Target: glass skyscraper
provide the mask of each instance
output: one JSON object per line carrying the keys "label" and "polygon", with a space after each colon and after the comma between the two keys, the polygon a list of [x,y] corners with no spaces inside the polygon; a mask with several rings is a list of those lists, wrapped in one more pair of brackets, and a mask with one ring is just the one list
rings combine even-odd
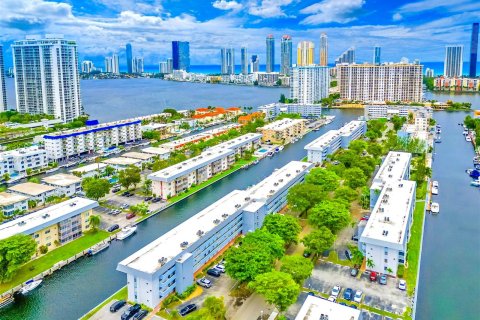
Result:
{"label": "glass skyscraper", "polygon": [[257,55],[252,55],[251,58],[251,71],[252,73],[257,72],[259,72],[259,59]]}
{"label": "glass skyscraper", "polygon": [[172,52],[173,66],[173,70],[183,70],[189,72],[190,68],[189,42],[181,41],[172,41]]}
{"label": "glass skyscraper", "polygon": [[478,41],[479,27],[479,23],[473,23],[472,28],[471,42],[470,53],[470,65],[469,76],[472,78],[476,77],[477,54],[478,50]]}
{"label": "glass skyscraper", "polygon": [[285,75],[289,75],[290,73],[290,69],[292,65],[292,40],[291,36],[288,35],[284,35],[281,40],[281,64],[280,73]]}
{"label": "glass skyscraper", "polygon": [[336,60],[335,63],[337,64],[342,63],[346,63],[351,64],[355,63],[355,48],[353,47],[351,47],[340,55]]}
{"label": "glass skyscraper", "polygon": [[248,51],[247,47],[241,47],[241,73],[245,75],[248,75],[249,71],[248,73]]}
{"label": "glass skyscraper", "polygon": [[274,72],[275,56],[274,40],[274,36],[270,34],[270,35],[267,36],[266,41],[266,72],[269,73]]}
{"label": "glass skyscraper", "polygon": [[463,45],[453,45],[451,46],[446,46],[446,52],[444,66],[444,76],[449,77],[461,77],[463,73]]}
{"label": "glass skyscraper", "polygon": [[230,75],[235,73],[235,68],[234,49],[232,48],[222,48],[221,51],[221,73],[224,74],[230,74]]}
{"label": "glass skyscraper", "polygon": [[327,66],[328,64],[328,38],[326,34],[324,33],[322,33],[320,38],[319,59],[319,64],[322,66]]}
{"label": "glass skyscraper", "polygon": [[132,47],[130,43],[127,43],[126,46],[126,53],[127,67],[127,71],[129,74],[133,73],[132,58],[133,60]]}
{"label": "glass skyscraper", "polygon": [[381,47],[379,46],[375,46],[374,49],[374,64],[376,65],[380,65],[381,63]]}
{"label": "glass skyscraper", "polygon": [[5,77],[4,63],[3,52],[3,47],[4,46],[0,45],[0,112],[6,111],[7,109],[7,98],[6,94]]}

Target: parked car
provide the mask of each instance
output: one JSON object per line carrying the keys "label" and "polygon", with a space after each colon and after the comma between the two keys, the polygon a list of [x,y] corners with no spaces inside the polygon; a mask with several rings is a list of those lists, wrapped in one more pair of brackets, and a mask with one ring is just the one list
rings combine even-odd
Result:
{"label": "parked car", "polygon": [[222,272],[214,268],[211,269],[207,270],[207,274],[215,277],[220,277],[221,273]]}
{"label": "parked car", "polygon": [[108,232],[112,232],[118,229],[119,229],[119,225],[117,224],[115,224],[111,226],[107,229]]}
{"label": "parked car", "polygon": [[132,318],[141,308],[140,304],[136,304],[132,306],[131,306],[122,314],[121,319],[122,320],[127,320]]}
{"label": "parked car", "polygon": [[356,277],[358,275],[358,271],[360,271],[356,268],[352,268],[350,274],[352,277]]}
{"label": "parked car", "polygon": [[330,296],[328,299],[328,301],[335,302],[336,302],[336,297],[334,296]]}
{"label": "parked car", "polygon": [[311,252],[310,252],[306,250],[305,250],[303,254],[303,257],[308,258],[311,256]]}
{"label": "parked car", "polygon": [[126,219],[131,219],[135,217],[137,215],[134,213],[129,213],[126,215]]}
{"label": "parked car", "polygon": [[355,293],[354,297],[354,301],[358,303],[360,303],[362,298],[363,292],[361,290],[357,290]]}
{"label": "parked car", "polygon": [[351,288],[347,288],[344,292],[343,296],[345,300],[347,300],[351,301],[353,298],[353,290]]}
{"label": "parked car", "polygon": [[120,300],[115,302],[110,306],[110,312],[114,313],[121,309],[126,303],[126,301],[124,300]]}
{"label": "parked car", "polygon": [[386,285],[387,283],[387,275],[383,274],[382,274],[379,279],[379,283],[382,285]]}
{"label": "parked car", "polygon": [[377,273],[373,271],[370,273],[370,281],[377,281]]}
{"label": "parked car", "polygon": [[132,319],[135,320],[140,320],[144,318],[145,318],[148,313],[148,311],[143,309],[141,310],[137,313],[134,315]]}
{"label": "parked car", "polygon": [[345,255],[348,260],[351,260],[352,255],[350,251],[351,250],[345,250]]}
{"label": "parked car", "polygon": [[113,215],[115,216],[121,213],[121,210],[117,210],[119,209],[115,210],[114,210],[112,214]]}
{"label": "parked car", "polygon": [[196,310],[197,308],[196,304],[190,304],[186,306],[179,310],[180,315],[183,316],[184,316]]}
{"label": "parked car", "polygon": [[114,188],[110,191],[112,191],[112,193],[116,193],[120,191],[122,189],[118,188]]}
{"label": "parked car", "polygon": [[336,285],[335,285],[332,290],[331,295],[335,297],[336,297],[340,294],[341,288],[340,286]]}
{"label": "parked car", "polygon": [[225,273],[225,266],[222,264],[218,264],[213,268],[215,269],[221,272],[221,273]]}
{"label": "parked car", "polygon": [[127,197],[131,197],[135,195],[133,193],[129,193],[127,196]]}
{"label": "parked car", "polygon": [[154,203],[160,202],[161,200],[161,198],[153,198],[151,202]]}
{"label": "parked car", "polygon": [[130,192],[126,191],[124,192],[120,195],[127,197],[130,195]]}
{"label": "parked car", "polygon": [[406,290],[406,280],[402,279],[399,281],[398,288],[401,290]]}
{"label": "parked car", "polygon": [[357,309],[357,306],[353,304],[352,304],[348,307],[354,308],[352,309]]}
{"label": "parked car", "polygon": [[130,206],[127,204],[123,204],[119,207],[122,209],[126,209]]}
{"label": "parked car", "polygon": [[149,201],[153,199],[153,197],[149,196],[147,197],[146,198],[145,196],[144,201]]}
{"label": "parked car", "polygon": [[197,284],[205,288],[210,288],[211,286],[211,281],[205,278],[202,278],[197,280]]}
{"label": "parked car", "polygon": [[311,291],[307,293],[309,294],[307,295],[311,296],[315,296],[315,293]]}

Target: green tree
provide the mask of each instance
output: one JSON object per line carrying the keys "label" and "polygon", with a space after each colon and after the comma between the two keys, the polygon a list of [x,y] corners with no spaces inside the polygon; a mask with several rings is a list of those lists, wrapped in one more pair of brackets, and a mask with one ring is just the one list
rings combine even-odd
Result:
{"label": "green tree", "polygon": [[346,170],[345,171],[344,176],[346,185],[347,185],[353,189],[366,185],[367,181],[367,177],[362,169],[358,168],[351,168]]}
{"label": "green tree", "polygon": [[305,280],[310,276],[313,270],[314,266],[311,260],[305,258],[301,256],[284,256],[281,260],[281,266],[280,271],[290,274],[296,283],[302,285]]}
{"label": "green tree", "polygon": [[226,273],[234,279],[244,282],[252,281],[257,275],[265,273],[273,269],[275,259],[270,254],[268,251],[262,248],[258,250],[253,247],[242,245],[238,247],[233,247],[228,250],[225,256],[226,265],[225,265]]}
{"label": "green tree", "polygon": [[108,180],[99,178],[93,178],[89,177],[91,178],[87,178],[82,181],[82,187],[87,197],[92,199],[97,200],[103,197],[110,192],[110,188],[111,186]]}
{"label": "green tree", "polygon": [[0,283],[9,282],[18,270],[20,266],[29,261],[35,253],[37,248],[37,244],[30,235],[19,234],[0,240]]}
{"label": "green tree", "polygon": [[135,213],[133,214],[145,215],[147,214],[149,209],[149,205],[146,203],[142,202],[135,205],[130,206],[129,208],[130,212]]}
{"label": "green tree", "polygon": [[275,306],[280,312],[284,312],[289,306],[295,303],[300,292],[300,287],[292,278],[290,274],[277,271],[272,271],[270,272],[258,275],[255,280],[249,283],[248,287],[264,297],[267,302]]}
{"label": "green tree", "polygon": [[265,217],[263,224],[263,228],[270,233],[280,236],[287,246],[293,243],[297,243],[299,234],[301,230],[301,227],[298,222],[294,217],[288,215],[276,214],[270,214]]}
{"label": "green tree", "polygon": [[355,141],[351,141],[348,148],[351,150],[352,150],[357,154],[359,154],[366,150],[367,146],[367,142],[363,140],[353,140]]}
{"label": "green tree", "polygon": [[403,125],[406,121],[406,118],[404,117],[402,117],[395,115],[391,118],[391,122],[392,122],[394,126],[394,130],[397,131],[401,129]]}
{"label": "green tree", "polygon": [[141,179],[141,169],[133,165],[131,165],[119,172],[119,182],[125,189],[129,189],[130,185],[136,186],[136,184],[140,183]]}
{"label": "green tree", "polygon": [[377,158],[383,154],[383,152],[382,148],[379,144],[375,143],[369,143],[368,147],[367,148],[367,152],[375,158]]}
{"label": "green tree", "polygon": [[40,179],[37,177],[32,177],[28,179],[28,182],[35,183],[39,184],[40,183]]}
{"label": "green tree", "polygon": [[223,297],[208,296],[205,300],[202,307],[213,320],[221,320],[225,319],[226,310]]}
{"label": "green tree", "polygon": [[284,94],[282,93],[280,96],[279,102],[281,103],[285,103],[286,102],[286,98]]}
{"label": "green tree", "polygon": [[335,190],[334,195],[335,199],[341,199],[346,201],[351,202],[357,199],[358,197],[358,192],[353,189],[347,186],[341,186]]}
{"label": "green tree", "polygon": [[333,191],[339,187],[340,177],[332,171],[326,170],[323,168],[313,168],[307,175],[305,179],[306,183],[320,186],[323,190],[328,191]]}
{"label": "green tree", "polygon": [[368,258],[366,262],[367,267],[369,268],[373,268],[375,265],[372,259]]}
{"label": "green tree", "polygon": [[337,200],[325,200],[315,206],[311,211],[308,218],[309,223],[317,227],[325,226],[335,233],[347,226],[351,220],[350,213],[343,203]]}
{"label": "green tree", "polygon": [[101,219],[99,215],[91,215],[89,219],[89,223],[93,230],[98,230],[98,227],[99,229],[101,223]]}
{"label": "green tree", "polygon": [[142,186],[144,194],[147,195],[151,194],[151,192],[152,180],[148,179],[145,179],[143,182],[143,186]]}
{"label": "green tree", "polygon": [[333,244],[335,240],[335,235],[327,227],[323,226],[316,230],[312,231],[311,233],[304,237],[302,241],[305,246],[308,250],[308,251],[316,254],[320,254],[326,250],[328,250]]}
{"label": "green tree", "polygon": [[9,173],[4,173],[2,177],[5,182],[6,180],[6,182],[10,180],[10,176]]}
{"label": "green tree", "polygon": [[282,257],[285,253],[285,249],[284,247],[285,243],[279,235],[270,233],[266,230],[262,229],[258,229],[253,232],[248,233],[242,240],[242,245],[248,247],[253,247],[259,249],[265,249],[273,258],[278,259]]}
{"label": "green tree", "polygon": [[114,174],[116,170],[115,169],[114,167],[108,165],[108,167],[107,165],[104,169],[104,172],[106,176],[110,176]]}
{"label": "green tree", "polygon": [[326,195],[322,188],[319,186],[307,183],[301,183],[295,185],[289,189],[287,196],[288,205],[298,212],[307,213],[313,206],[321,201],[326,198]]}
{"label": "green tree", "polygon": [[45,245],[43,245],[39,247],[38,250],[40,254],[46,254],[48,251],[48,247]]}

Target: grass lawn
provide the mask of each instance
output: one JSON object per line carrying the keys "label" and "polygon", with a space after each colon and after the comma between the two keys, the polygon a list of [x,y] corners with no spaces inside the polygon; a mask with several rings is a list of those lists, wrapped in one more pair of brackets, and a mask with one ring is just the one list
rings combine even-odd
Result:
{"label": "grass lawn", "polygon": [[32,278],[42,272],[46,271],[59,261],[65,260],[107,238],[111,234],[102,230],[93,233],[89,232],[80,238],[70,242],[49,252],[43,256],[27,263],[20,268],[14,277],[10,282],[0,284],[0,292],[4,292]]}
{"label": "grass lawn", "polygon": [[416,206],[414,212],[413,223],[411,229],[411,233],[407,248],[407,260],[408,268],[405,268],[405,278],[407,282],[407,292],[409,296],[412,296],[415,288],[418,274],[418,267],[419,263],[422,232],[424,216],[425,202],[423,201],[417,201]]}
{"label": "grass lawn", "polygon": [[124,286],[119,290],[111,296],[105,300],[93,309],[83,316],[80,320],[85,320],[89,319],[96,313],[104,306],[110,302],[114,300],[127,300],[128,293],[127,286]]}
{"label": "grass lawn", "polygon": [[335,250],[331,250],[329,253],[329,254],[328,258],[321,257],[318,259],[331,262],[338,265],[346,266],[351,267],[353,266],[351,261],[347,260],[343,260],[339,259],[337,252]]}

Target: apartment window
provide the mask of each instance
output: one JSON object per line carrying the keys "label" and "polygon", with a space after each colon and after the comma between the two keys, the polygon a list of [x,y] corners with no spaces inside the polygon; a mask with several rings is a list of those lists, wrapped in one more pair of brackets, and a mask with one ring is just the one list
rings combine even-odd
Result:
{"label": "apartment window", "polygon": [[388,255],[388,249],[386,246],[384,249],[384,254],[387,255]]}
{"label": "apartment window", "polygon": [[384,262],[387,263],[388,263],[388,259],[384,259]]}
{"label": "apartment window", "polygon": [[49,229],[45,231],[45,234],[49,234],[50,233],[50,229]]}
{"label": "apartment window", "polygon": [[35,234],[34,237],[34,238],[38,238],[39,236],[39,234]]}

